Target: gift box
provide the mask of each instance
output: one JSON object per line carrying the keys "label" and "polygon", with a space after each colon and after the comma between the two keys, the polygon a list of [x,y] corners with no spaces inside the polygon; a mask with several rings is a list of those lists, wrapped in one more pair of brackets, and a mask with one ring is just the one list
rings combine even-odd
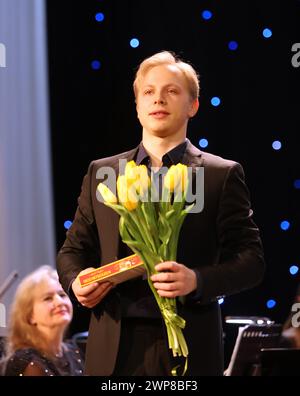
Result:
{"label": "gift box", "polygon": [[83,275],[79,276],[79,280],[82,288],[92,283],[97,282],[101,282],[108,281],[114,284],[117,284],[139,276],[145,273],[145,268],[143,262],[137,254],[133,254],[124,258],[110,263],[102,266],[90,272]]}

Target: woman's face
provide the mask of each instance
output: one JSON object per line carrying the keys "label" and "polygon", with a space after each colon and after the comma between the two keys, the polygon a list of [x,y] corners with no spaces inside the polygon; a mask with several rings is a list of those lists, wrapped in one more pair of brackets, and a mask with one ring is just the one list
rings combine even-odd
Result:
{"label": "woman's face", "polygon": [[35,325],[40,329],[44,328],[52,329],[60,327],[64,329],[71,321],[73,312],[71,301],[67,295],[63,290],[59,282],[55,279],[49,278],[36,287],[35,292],[33,306],[33,311],[31,319],[31,323]]}

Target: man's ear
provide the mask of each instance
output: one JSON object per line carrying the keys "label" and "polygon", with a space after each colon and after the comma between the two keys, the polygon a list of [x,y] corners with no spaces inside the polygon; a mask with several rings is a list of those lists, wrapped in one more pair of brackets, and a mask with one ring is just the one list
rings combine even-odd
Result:
{"label": "man's ear", "polygon": [[199,108],[199,102],[198,98],[194,100],[193,100],[191,104],[190,109],[188,114],[190,118],[194,117],[196,114]]}
{"label": "man's ear", "polygon": [[139,117],[138,104],[137,99],[135,99],[136,109],[137,118],[139,119]]}

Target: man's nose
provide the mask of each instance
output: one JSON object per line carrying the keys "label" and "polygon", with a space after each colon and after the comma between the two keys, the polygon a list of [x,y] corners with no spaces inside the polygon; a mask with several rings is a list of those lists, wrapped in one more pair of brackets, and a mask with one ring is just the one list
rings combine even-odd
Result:
{"label": "man's nose", "polygon": [[165,103],[165,99],[163,93],[161,92],[157,92],[157,93],[154,99],[155,99],[154,102],[156,104],[163,104]]}
{"label": "man's nose", "polygon": [[154,102],[156,104],[165,104],[165,100],[161,97],[157,98],[156,98]]}

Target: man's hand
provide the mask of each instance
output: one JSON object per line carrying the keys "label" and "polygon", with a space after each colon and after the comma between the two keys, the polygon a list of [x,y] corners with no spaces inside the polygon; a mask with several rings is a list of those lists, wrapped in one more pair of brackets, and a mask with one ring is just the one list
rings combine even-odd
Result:
{"label": "man's hand", "polygon": [[93,308],[95,306],[106,296],[113,286],[112,282],[103,282],[100,284],[96,282],[90,285],[83,287],[81,287],[79,280],[79,276],[87,273],[96,268],[87,268],[79,273],[75,280],[72,284],[72,289],[77,299],[81,305],[89,308]]}
{"label": "man's hand", "polygon": [[172,298],[179,296],[184,296],[197,289],[197,277],[195,272],[191,269],[182,264],[172,261],[168,261],[166,262],[160,263],[155,266],[156,271],[160,273],[151,276],[151,279],[155,288],[156,288],[158,293],[161,297],[165,297]]}

